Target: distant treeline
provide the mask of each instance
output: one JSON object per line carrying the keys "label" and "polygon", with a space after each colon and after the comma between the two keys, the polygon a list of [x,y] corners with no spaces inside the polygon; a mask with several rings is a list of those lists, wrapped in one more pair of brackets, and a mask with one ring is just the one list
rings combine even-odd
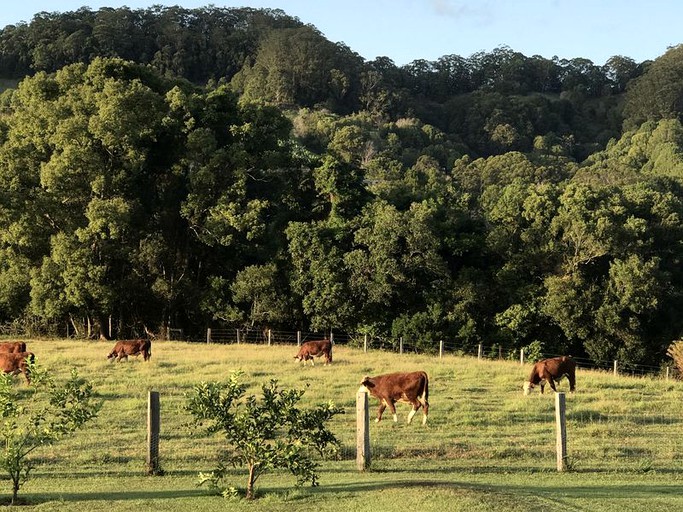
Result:
{"label": "distant treeline", "polygon": [[[614,56],[602,67],[582,58],[568,60],[524,55],[505,47],[464,57],[452,53],[434,61],[418,60],[399,68],[386,56],[367,61],[342,43],[329,42],[316,28],[278,10],[210,7],[195,9],[155,6],[148,9],[104,8],[94,11],[86,7],[68,13],[37,13],[30,23],[6,26],[0,33],[0,78],[21,78],[39,71],[53,72],[71,63],[92,61],[96,57],[117,57],[153,67],[166,76],[183,77],[200,86],[208,82],[231,83],[248,99],[265,99],[283,107],[325,108],[341,115],[361,111],[388,118],[417,117],[460,139],[464,152],[485,156],[512,150],[530,150],[535,135],[550,133],[574,137],[573,151],[581,160],[621,132],[620,97],[629,81],[641,75],[648,65],[623,56]],[[515,132],[491,136],[498,124],[508,124]]]}
{"label": "distant treeline", "polygon": [[482,343],[640,364],[660,364],[683,328],[683,125],[683,49],[675,46],[653,62],[639,63],[617,55],[600,67],[585,59],[564,60],[526,57],[505,47],[464,58],[454,55],[397,67],[386,56],[367,62],[343,44],[328,42],[315,28],[277,10],[152,8],[147,10],[107,9],[36,15],[31,22],[0,31],[0,78],[27,78],[0,96],[0,323],[27,332],[75,333],[87,337],[110,331],[119,338],[144,329],[181,328],[200,337],[207,327],[257,325],[274,328],[346,331],[399,338],[419,348],[434,348],[441,339],[465,346]]}

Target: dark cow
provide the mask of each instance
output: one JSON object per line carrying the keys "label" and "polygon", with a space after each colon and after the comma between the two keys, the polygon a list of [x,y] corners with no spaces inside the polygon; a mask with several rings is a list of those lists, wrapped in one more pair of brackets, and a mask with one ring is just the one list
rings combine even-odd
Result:
{"label": "dark cow", "polygon": [[541,393],[543,393],[546,382],[549,384],[553,391],[556,391],[555,381],[559,381],[563,376],[567,376],[570,386],[570,392],[575,392],[575,379],[576,363],[569,355],[542,360],[535,363],[529,376],[523,387],[525,395],[528,395],[533,387],[540,383]]}
{"label": "dark cow", "polygon": [[396,400],[412,404],[412,409],[408,416],[407,423],[411,423],[413,417],[421,406],[423,407],[423,424],[426,424],[429,406],[428,397],[428,374],[422,370],[408,373],[394,373],[372,377],[365,377],[360,384],[367,389],[369,393],[380,400],[380,404],[376,421],[380,421],[383,413],[388,405],[393,416],[394,422],[398,422],[395,405]]}
{"label": "dark cow", "polygon": [[14,342],[0,342],[0,353],[19,353],[26,352],[26,343],[22,341],[18,341]]}
{"label": "dark cow", "polygon": [[29,364],[33,364],[35,360],[34,354],[30,352],[13,353],[5,352],[0,354],[0,368],[6,373],[15,375],[21,373],[25,376],[27,383],[30,384],[30,371]]}
{"label": "dark cow", "polygon": [[325,364],[332,363],[332,345],[331,341],[327,339],[322,340],[308,341],[303,343],[294,358],[305,363],[306,361],[310,360],[313,366],[315,357],[325,356]]}
{"label": "dark cow", "polygon": [[136,356],[142,354],[144,361],[148,361],[151,357],[151,341],[147,339],[137,339],[135,340],[123,340],[116,342],[116,343],[113,349],[107,357],[109,359],[115,359],[120,362],[123,359],[127,359],[129,355]]}

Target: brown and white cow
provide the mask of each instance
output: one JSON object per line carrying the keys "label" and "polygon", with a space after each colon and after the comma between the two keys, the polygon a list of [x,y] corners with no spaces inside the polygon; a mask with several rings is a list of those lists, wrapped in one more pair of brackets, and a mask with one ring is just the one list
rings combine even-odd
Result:
{"label": "brown and white cow", "polygon": [[130,356],[137,356],[141,354],[143,355],[143,360],[148,361],[151,357],[151,341],[148,339],[138,339],[134,340],[123,340],[116,342],[116,343],[113,349],[107,357],[109,359],[115,359],[120,362],[122,359],[126,359]]}
{"label": "brown and white cow", "polygon": [[314,364],[314,358],[324,356],[325,358],[325,364],[332,363],[332,342],[328,339],[321,340],[317,340],[304,342],[300,347],[298,353],[293,357],[300,362],[303,361],[305,366],[306,361],[311,360],[312,367]]}
{"label": "brown and white cow", "polygon": [[30,384],[30,371],[29,364],[33,364],[35,360],[34,354],[30,352],[12,353],[14,352],[5,352],[0,354],[0,369],[6,373],[15,375],[21,373],[25,376],[27,383]]}
{"label": "brown and white cow", "polygon": [[535,363],[529,376],[523,387],[525,396],[529,394],[531,390],[535,385],[540,384],[541,392],[543,394],[546,381],[554,391],[556,391],[555,381],[559,381],[563,376],[567,376],[570,386],[570,392],[575,392],[575,379],[576,363],[569,355],[542,360]]}
{"label": "brown and white cow", "polygon": [[428,375],[424,370],[406,373],[400,372],[371,377],[365,377],[360,384],[372,395],[381,400],[376,421],[381,421],[382,415],[388,405],[393,416],[394,422],[398,422],[395,405],[396,400],[412,404],[412,409],[408,416],[407,423],[411,423],[413,417],[422,405],[423,409],[423,424],[426,424],[429,406],[428,397]]}
{"label": "brown and white cow", "polygon": [[0,352],[5,353],[17,353],[26,352],[26,343],[22,341],[10,341],[6,342],[0,342]]}

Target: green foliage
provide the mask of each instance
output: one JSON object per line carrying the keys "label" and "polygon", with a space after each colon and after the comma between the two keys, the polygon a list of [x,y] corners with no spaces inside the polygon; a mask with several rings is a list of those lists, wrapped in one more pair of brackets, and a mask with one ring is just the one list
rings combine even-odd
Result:
{"label": "green foliage", "polygon": [[[400,68],[384,56],[367,63],[345,45],[328,41],[318,30],[278,10],[156,7],[144,10],[106,9],[37,15],[31,23],[0,30],[0,74],[29,76],[0,96],[0,321],[74,328],[81,337],[137,335],[141,325],[181,329],[195,339],[213,322],[230,329],[245,323],[402,336],[428,348],[443,336],[462,347],[488,339],[512,351],[541,339],[550,351],[658,365],[669,342],[680,337],[683,275],[679,270],[682,210],[683,131],[676,104],[680,47],[645,66],[615,55],[602,68],[586,59],[528,58],[506,46],[467,57],[446,55],[433,62],[421,59]],[[622,100],[625,93],[628,131],[622,132]]]}
{"label": "green foliage", "polygon": [[2,420],[0,435],[4,449],[0,453],[0,467],[9,477],[12,487],[12,499],[11,504],[15,504],[20,488],[29,478],[29,474],[36,464],[31,457],[34,451],[44,446],[52,444],[72,434],[98,415],[100,404],[94,402],[92,384],[80,377],[74,368],[71,372],[71,377],[65,382],[55,383],[49,372],[29,362],[32,381],[27,393],[18,389],[14,383],[11,374],[0,373],[0,413]]}
{"label": "green foliage", "polygon": [[[246,384],[239,382],[241,372],[233,372],[226,383],[202,383],[195,386],[187,407],[196,422],[210,433],[222,433],[227,443],[227,453],[219,468],[202,480],[217,488],[225,475],[225,465],[248,468],[246,499],[255,498],[255,482],[263,474],[277,468],[288,468],[297,478],[298,486],[308,481],[314,486],[318,485],[317,466],[308,452],[309,447],[321,454],[336,453],[339,447],[337,439],[324,423],[343,411],[330,402],[309,410],[302,410],[296,407],[305,391],[280,389],[275,379],[262,386],[262,397],[260,401],[253,395],[245,397]],[[221,490],[224,496],[233,495],[235,491]]]}
{"label": "green foliage", "polygon": [[545,358],[544,354],[545,350],[544,344],[540,340],[536,340],[531,343],[523,348],[525,356],[525,360],[529,362],[534,363]]}
{"label": "green foliage", "polygon": [[667,349],[667,355],[672,358],[675,366],[679,372],[679,374],[683,374],[683,341],[677,340],[671,343]]}
{"label": "green foliage", "polygon": [[644,74],[633,81],[627,92],[624,113],[629,127],[638,126],[646,121],[674,118],[679,118],[683,112],[683,105],[681,101],[681,86],[683,75],[683,66],[681,57],[683,50],[681,44],[668,49],[666,53],[651,63]]}

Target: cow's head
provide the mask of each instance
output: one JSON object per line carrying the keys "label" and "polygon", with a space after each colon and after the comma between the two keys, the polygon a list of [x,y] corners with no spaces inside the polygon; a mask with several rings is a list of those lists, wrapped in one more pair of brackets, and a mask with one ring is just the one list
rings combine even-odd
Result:
{"label": "cow's head", "polygon": [[360,384],[366,388],[370,389],[374,387],[375,385],[371,377],[367,376],[365,376],[362,380]]}
{"label": "cow's head", "polygon": [[525,381],[523,386],[524,396],[529,395],[534,386],[535,385],[531,382],[529,381]]}

